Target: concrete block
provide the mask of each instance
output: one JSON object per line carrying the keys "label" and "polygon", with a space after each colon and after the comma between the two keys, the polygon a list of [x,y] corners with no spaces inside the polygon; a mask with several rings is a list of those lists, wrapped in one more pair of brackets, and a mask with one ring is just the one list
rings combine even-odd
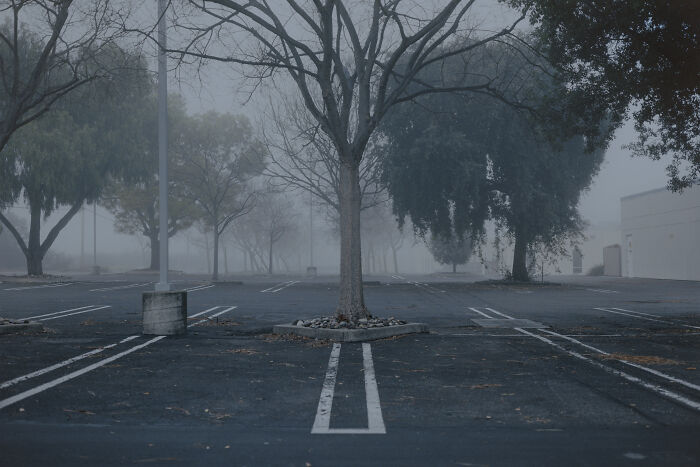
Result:
{"label": "concrete block", "polygon": [[145,292],[142,297],[143,319],[143,334],[156,335],[177,335],[186,333],[187,325],[187,293],[183,291],[158,292]]}

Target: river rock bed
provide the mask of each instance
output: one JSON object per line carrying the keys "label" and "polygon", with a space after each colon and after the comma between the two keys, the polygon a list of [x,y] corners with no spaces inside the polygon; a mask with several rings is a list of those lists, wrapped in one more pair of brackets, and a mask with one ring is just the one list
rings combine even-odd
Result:
{"label": "river rock bed", "polygon": [[334,317],[322,317],[318,318],[304,320],[298,319],[291,324],[301,327],[335,329],[366,329],[371,328],[395,326],[407,324],[407,322],[392,317],[386,318],[371,317],[367,319],[360,319],[357,324],[347,321],[339,321]]}

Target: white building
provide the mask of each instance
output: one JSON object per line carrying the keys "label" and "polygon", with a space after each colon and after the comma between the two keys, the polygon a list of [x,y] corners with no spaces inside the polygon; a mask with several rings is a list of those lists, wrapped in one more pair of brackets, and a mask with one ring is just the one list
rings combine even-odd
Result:
{"label": "white building", "polygon": [[692,280],[700,280],[700,184],[696,184],[680,193],[674,193],[664,188],[658,189],[621,198],[622,275],[628,277]]}

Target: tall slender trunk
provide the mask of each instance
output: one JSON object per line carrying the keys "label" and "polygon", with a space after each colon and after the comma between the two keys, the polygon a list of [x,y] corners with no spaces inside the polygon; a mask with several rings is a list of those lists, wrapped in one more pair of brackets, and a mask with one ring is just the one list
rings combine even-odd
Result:
{"label": "tall slender trunk", "polygon": [[456,273],[457,264],[455,263],[453,263],[452,266],[452,272],[455,273]]}
{"label": "tall slender trunk", "polygon": [[219,256],[218,252],[219,246],[219,234],[216,228],[214,228],[213,233],[213,239],[214,243],[213,248],[213,269],[212,280],[214,281],[218,280],[218,264],[219,260],[218,256]]}
{"label": "tall slender trunk", "polygon": [[339,302],[336,311],[336,318],[357,322],[359,319],[369,317],[364,301],[362,283],[362,255],[360,229],[360,204],[361,200],[359,182],[359,164],[343,161],[340,165],[340,227],[341,245]]}
{"label": "tall slender trunk", "polygon": [[159,269],[160,265],[160,243],[157,234],[149,237],[150,245],[150,264],[149,269],[154,270]]}
{"label": "tall slender trunk", "polygon": [[229,268],[227,250],[226,246],[226,242],[225,241],[222,245],[223,254],[224,258],[224,268],[225,276],[229,276]]}
{"label": "tall slender trunk", "polygon": [[516,231],[515,240],[512,275],[514,280],[519,281],[528,281],[529,278],[526,261],[527,253],[527,242],[522,234]]}
{"label": "tall slender trunk", "polygon": [[41,208],[38,203],[34,203],[30,201],[30,228],[26,254],[27,271],[28,275],[43,275],[43,267],[42,263],[44,254],[41,247]]}
{"label": "tall slender trunk", "polygon": [[268,274],[272,275],[273,273],[273,242],[271,237],[269,241],[268,258]]}
{"label": "tall slender trunk", "polygon": [[399,273],[398,267],[397,252],[396,248],[392,247],[393,263],[394,269],[394,273],[397,274]]}

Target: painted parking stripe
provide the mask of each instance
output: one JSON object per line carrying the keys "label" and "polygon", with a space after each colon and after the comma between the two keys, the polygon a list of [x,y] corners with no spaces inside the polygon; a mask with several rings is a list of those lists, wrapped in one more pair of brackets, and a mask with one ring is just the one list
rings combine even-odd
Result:
{"label": "painted parking stripe", "polygon": [[333,398],[337,375],[337,371],[341,348],[341,344],[335,343],[332,350],[317,409],[315,420],[311,430],[311,434],[387,434],[382,414],[376,377],[372,357],[370,343],[362,343],[366,404],[368,423],[368,428],[330,428],[330,422]]}
{"label": "painted parking stripe", "polygon": [[71,316],[90,312],[97,311],[108,308],[111,308],[111,306],[107,305],[103,306],[97,307],[90,309],[64,314],[59,315],[40,319],[37,321],[44,321],[62,318],[69,316]]}
{"label": "painted parking stripe", "polygon": [[486,314],[474,307],[468,307],[470,310],[478,314],[487,319],[495,319],[491,316]]}
{"label": "painted parking stripe", "polygon": [[89,306],[84,306],[56,312],[48,313],[40,315],[32,316],[24,319],[36,319],[48,316],[51,316],[70,312],[75,311],[81,310],[89,308],[95,307],[98,305],[87,305]]}
{"label": "painted parking stripe", "polygon": [[54,284],[47,284],[36,286],[31,286],[15,287],[11,288],[3,289],[3,291],[17,291],[37,289],[50,288],[63,287],[73,285],[73,283],[58,283]]}
{"label": "painted parking stripe", "polygon": [[197,286],[190,288],[185,289],[186,292],[194,292],[207,289],[214,287],[214,284],[211,284],[207,285],[203,285]]}
{"label": "painted parking stripe", "polygon": [[618,311],[619,309],[597,307],[593,309],[601,311],[630,317],[643,320],[662,323],[664,324],[678,326],[678,325],[689,328],[696,329],[700,329],[700,326],[696,326],[690,325],[683,323],[664,320],[642,316],[632,313],[628,312]]}
{"label": "painted parking stripe", "polygon": [[[113,343],[71,358],[42,369],[27,374],[2,383],[0,385],[0,389],[6,388],[23,381],[42,375],[59,368],[66,366],[83,359],[100,353],[107,349],[113,348],[120,344],[128,342],[140,336],[138,335],[132,335],[116,343]],[[189,318],[194,318],[215,310],[221,306],[216,306],[190,316]],[[65,310],[69,312],[73,310]]]}
{"label": "painted parking stripe", "polygon": [[276,293],[295,284],[301,282],[299,281],[289,281],[282,283],[268,288],[260,291],[260,292],[265,293]]}
{"label": "painted parking stripe", "polygon": [[[43,384],[13,396],[0,401],[0,410],[6,407],[25,399],[33,396],[58,385],[101,367],[134,352],[144,348],[169,336],[158,336],[129,349],[104,359]],[[218,316],[237,307],[233,306],[211,316],[212,317]],[[208,320],[206,319],[189,325],[188,328]],[[211,309],[197,314],[197,316],[212,310]]]}
{"label": "painted parking stripe", "polygon": [[[700,392],[700,386],[653,369],[622,359],[616,358],[615,360],[632,367],[637,368],[667,380],[684,386],[690,389]],[[577,340],[569,336],[563,335],[547,329],[543,329],[541,330],[553,336],[558,337],[579,345],[602,355],[609,355],[611,354],[600,349]]]}
{"label": "painted parking stripe", "polygon": [[609,373],[618,376],[677,402],[690,408],[700,412],[700,402],[695,401],[675,392],[644,380],[591,359],[577,352],[565,348],[545,337],[528,331],[521,328],[514,328],[516,331],[539,340],[551,346],[580,360],[584,361]]}
{"label": "painted parking stripe", "polygon": [[45,368],[35,371],[7,381],[0,384],[0,389],[6,388],[26,380],[45,374],[62,367],[69,365],[73,363],[100,353],[108,349],[115,347],[120,344],[128,342],[140,336],[137,335],[132,335],[116,343],[110,344],[74,357],[68,359]]}
{"label": "painted parking stripe", "polygon": [[608,294],[612,294],[619,293],[619,292],[615,290],[604,289],[588,288],[583,289],[589,291],[594,292]]}
{"label": "painted parking stripe", "polygon": [[89,292],[97,292],[106,291],[121,290],[125,289],[145,287],[153,283],[149,282],[145,282],[147,283],[137,283],[126,285],[110,287],[98,288],[94,289],[90,289]]}

